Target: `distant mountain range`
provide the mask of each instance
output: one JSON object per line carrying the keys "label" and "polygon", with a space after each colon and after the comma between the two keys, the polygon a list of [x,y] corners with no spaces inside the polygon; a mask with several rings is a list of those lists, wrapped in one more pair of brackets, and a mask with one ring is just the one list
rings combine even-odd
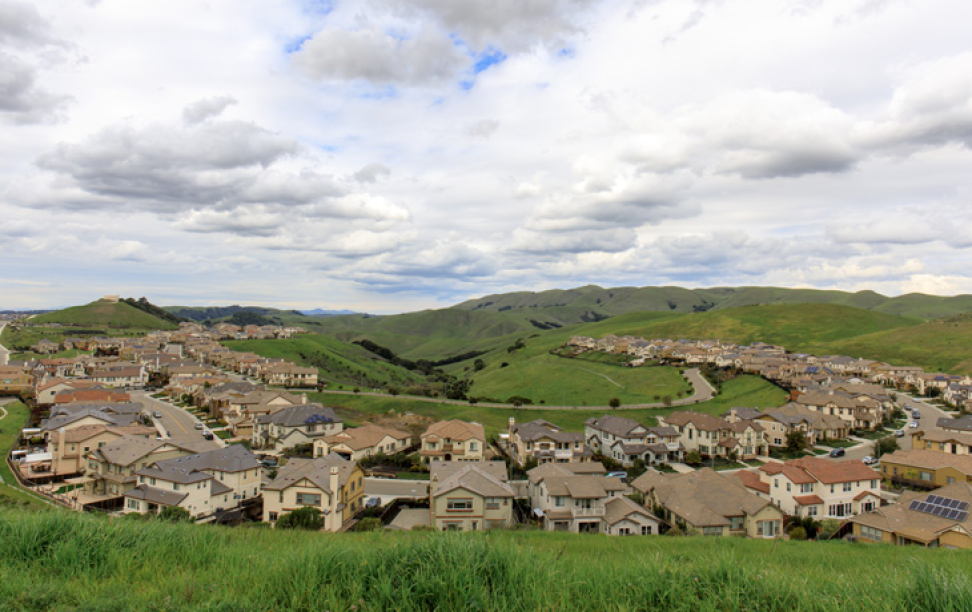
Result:
{"label": "distant mountain range", "polygon": [[355,311],[349,310],[326,310],[318,308],[311,310],[306,310],[298,311],[303,314],[309,316],[322,317],[347,315],[360,314]]}

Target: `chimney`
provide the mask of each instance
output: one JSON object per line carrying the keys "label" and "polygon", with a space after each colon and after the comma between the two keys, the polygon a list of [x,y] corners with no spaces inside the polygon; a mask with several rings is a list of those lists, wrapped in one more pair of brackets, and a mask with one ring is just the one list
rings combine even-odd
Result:
{"label": "chimney", "polygon": [[54,458],[55,465],[60,462],[60,458],[64,456],[65,452],[65,439],[66,431],[64,427],[60,427],[58,433],[58,450],[57,457]]}
{"label": "chimney", "polygon": [[331,466],[329,474],[329,487],[331,492],[330,501],[330,505],[331,531],[337,531],[340,527],[342,522],[338,514],[338,503],[340,498],[341,492],[339,484],[339,469],[335,466]]}
{"label": "chimney", "polygon": [[511,434],[513,429],[515,425],[515,418],[510,416],[509,421],[509,430]]}

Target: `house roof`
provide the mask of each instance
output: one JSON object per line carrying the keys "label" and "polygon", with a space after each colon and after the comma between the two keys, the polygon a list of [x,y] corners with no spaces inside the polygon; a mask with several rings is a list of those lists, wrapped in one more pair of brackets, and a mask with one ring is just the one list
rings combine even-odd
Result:
{"label": "house roof", "polygon": [[176,469],[185,472],[195,470],[234,473],[258,468],[260,465],[253,453],[241,444],[234,444],[222,448],[157,462],[151,467],[162,470]]}
{"label": "house roof", "polygon": [[329,444],[342,444],[353,450],[359,450],[376,447],[386,436],[398,440],[403,440],[411,437],[410,433],[373,424],[368,424],[360,427],[349,429],[323,437],[323,441]]}
{"label": "house roof", "polygon": [[662,474],[652,471],[647,472],[631,483],[634,488],[646,494],[653,493],[660,504],[692,525],[698,527],[727,525],[731,523],[730,517],[756,514],[771,503],[767,500],[762,499],[747,490],[738,479],[724,476],[707,467],[694,472],[685,474]]}
{"label": "house roof", "polygon": [[75,443],[84,441],[106,432],[115,434],[120,437],[128,435],[145,436],[153,436],[157,433],[155,428],[135,424],[130,426],[115,426],[100,424],[92,424],[69,429],[65,431],[65,442],[70,443]]}
{"label": "house roof", "polygon": [[502,461],[448,461],[432,460],[430,463],[430,479],[436,478],[441,482],[445,481],[462,468],[466,466],[472,465],[477,467],[482,471],[490,475],[494,478],[505,483],[508,479],[506,463]]}
{"label": "house roof", "polygon": [[[941,534],[953,529],[960,529],[972,534],[972,515],[967,515],[964,522],[910,509],[911,502],[917,500],[925,500],[929,494],[910,491],[905,491],[896,504],[881,507],[871,512],[851,517],[848,521],[904,536],[910,539],[927,543],[937,540]],[[933,493],[938,496],[972,503],[972,485],[960,482],[936,489]]]}
{"label": "house roof", "polygon": [[646,509],[625,496],[620,496],[609,500],[605,505],[604,521],[609,525],[613,525],[635,514],[650,518],[657,523],[659,520]]}
{"label": "house roof", "polygon": [[937,423],[938,427],[945,429],[961,431],[972,432],[972,415],[964,415],[957,419],[945,418],[940,418]]}
{"label": "house roof", "polygon": [[690,411],[678,411],[664,417],[665,424],[670,426],[683,427],[691,423],[698,429],[704,431],[716,431],[728,426],[727,422],[711,415]]}
{"label": "house roof", "polygon": [[882,456],[882,463],[903,465],[911,467],[937,470],[942,468],[951,467],[968,476],[972,474],[972,455],[961,455],[929,450],[898,450]]}
{"label": "house roof", "polygon": [[303,480],[307,480],[317,488],[328,493],[333,493],[330,489],[330,467],[338,467],[338,481],[340,487],[344,487],[358,463],[346,460],[336,453],[329,453],[327,456],[310,459],[303,459],[293,458],[287,464],[280,468],[276,478],[263,486],[264,490],[283,490]]}
{"label": "house roof", "polygon": [[430,436],[436,436],[440,438],[444,438],[456,440],[477,440],[486,441],[485,432],[483,426],[478,423],[469,422],[458,420],[448,420],[434,423],[421,435],[423,439]]}
{"label": "house roof", "polygon": [[794,496],[794,501],[799,505],[804,506],[815,505],[819,505],[824,503],[822,499],[818,496],[814,494],[809,495],[799,496]]}
{"label": "house roof", "polygon": [[[626,438],[638,435],[643,435],[642,433],[646,428],[635,420],[611,415],[606,415],[599,417],[593,417],[585,421],[585,425],[594,429],[608,433],[617,437]],[[633,433],[635,429],[641,431],[637,434]]]}
{"label": "house roof", "polygon": [[954,442],[965,445],[972,446],[972,433],[957,432],[935,429],[933,430],[915,432],[912,436],[920,434],[925,441],[934,442]]}
{"label": "house roof", "polygon": [[741,470],[735,473],[735,475],[742,483],[745,487],[767,494],[770,492],[770,487],[769,483],[762,480],[757,473],[746,470]]}
{"label": "house roof", "polygon": [[881,478],[880,474],[859,460],[833,461],[816,457],[806,457],[798,459],[790,460],[782,464],[774,463],[766,463],[758,469],[770,475],[782,474],[795,484],[801,484],[819,482],[826,484],[833,484],[877,479]]}
{"label": "house roof", "polygon": [[136,487],[124,493],[124,497],[138,499],[166,506],[176,506],[187,497],[188,493],[181,493],[148,486],[143,484]]}
{"label": "house roof", "polygon": [[177,449],[183,449],[182,444],[171,440],[161,440],[128,435],[107,444],[99,449],[92,451],[95,455],[99,455],[107,462],[118,465],[129,465],[155,451],[167,446]]}
{"label": "house roof", "polygon": [[341,422],[340,418],[336,415],[334,409],[330,407],[325,407],[319,404],[312,403],[287,407],[277,412],[257,417],[256,422],[265,424],[270,423],[283,427],[296,427],[316,423],[328,423]]}
{"label": "house roof", "polygon": [[507,497],[511,498],[515,496],[514,492],[511,486],[488,471],[480,464],[468,463],[453,472],[445,479],[441,481],[432,496],[437,497],[458,489],[467,490],[483,497]]}

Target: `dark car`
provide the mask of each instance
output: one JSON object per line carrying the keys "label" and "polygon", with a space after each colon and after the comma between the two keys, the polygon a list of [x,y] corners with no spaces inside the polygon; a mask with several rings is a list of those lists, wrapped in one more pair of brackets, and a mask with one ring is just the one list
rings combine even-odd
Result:
{"label": "dark car", "polygon": [[204,431],[202,435],[205,440],[213,440],[214,438],[214,434],[210,431]]}
{"label": "dark car", "polygon": [[842,448],[835,448],[830,451],[829,456],[832,457],[841,457],[845,456],[845,450]]}

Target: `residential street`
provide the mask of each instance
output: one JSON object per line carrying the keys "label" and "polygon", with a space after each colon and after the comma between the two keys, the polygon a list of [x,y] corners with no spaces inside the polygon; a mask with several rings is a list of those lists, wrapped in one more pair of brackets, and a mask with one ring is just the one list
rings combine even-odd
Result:
{"label": "residential street", "polygon": [[[205,430],[196,430],[195,425],[201,421],[184,409],[151,397],[148,391],[131,391],[132,399],[146,406],[153,415],[157,411],[163,415],[160,419],[153,418],[153,420],[164,433],[162,437],[170,437],[174,439],[189,440],[195,442],[205,442],[202,434]],[[222,447],[226,446],[225,442],[217,437],[211,442],[216,447]]]}

